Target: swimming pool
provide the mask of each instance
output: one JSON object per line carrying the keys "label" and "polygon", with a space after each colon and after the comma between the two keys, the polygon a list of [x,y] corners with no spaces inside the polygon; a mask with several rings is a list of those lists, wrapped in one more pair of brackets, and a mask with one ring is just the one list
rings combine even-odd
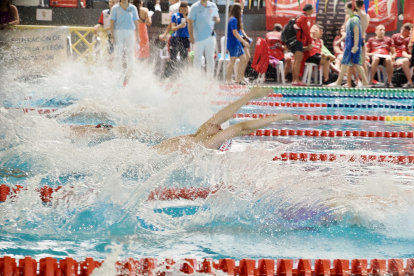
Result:
{"label": "swimming pool", "polygon": [[[95,67],[94,75],[103,74],[93,85],[84,69],[77,68],[62,78],[63,72],[50,76],[36,83],[13,82],[6,85],[0,114],[3,127],[1,134],[0,164],[3,169],[18,169],[29,174],[23,178],[1,177],[0,182],[12,187],[20,185],[28,188],[0,204],[0,255],[64,258],[68,255],[79,260],[91,255],[94,259],[134,257],[179,258],[291,258],[414,258],[413,175],[412,164],[338,161],[334,162],[270,161],[285,152],[373,155],[413,155],[413,138],[392,138],[360,136],[308,136],[304,135],[248,136],[237,138],[230,152],[217,154],[200,148],[192,157],[158,156],[148,149],[158,139],[128,139],[111,136],[100,139],[79,139],[68,134],[69,125],[108,123],[120,125],[137,125],[168,137],[191,132],[222,105],[210,105],[212,101],[233,101],[244,90],[223,90],[216,84],[211,84],[190,76],[171,86],[145,82],[146,74],[132,81],[130,86],[115,89],[107,73]],[[326,119],[272,124],[268,129],[338,131],[413,132],[410,120],[385,120],[385,116],[413,116],[414,93],[405,91],[300,89],[274,88],[279,95],[256,102],[301,103],[325,103],[326,107],[308,107],[245,105],[238,113],[249,114],[293,113],[299,115],[324,115]],[[148,200],[149,194],[158,188],[207,188],[216,191],[204,199]],[[38,189],[46,185],[55,188],[62,186],[48,203],[42,202]],[[48,108],[57,110],[49,114],[25,113],[20,108]],[[359,120],[345,116],[384,116],[384,120]],[[243,116],[231,119],[230,124],[253,118]],[[346,119],[326,120],[328,115],[343,115]]]}

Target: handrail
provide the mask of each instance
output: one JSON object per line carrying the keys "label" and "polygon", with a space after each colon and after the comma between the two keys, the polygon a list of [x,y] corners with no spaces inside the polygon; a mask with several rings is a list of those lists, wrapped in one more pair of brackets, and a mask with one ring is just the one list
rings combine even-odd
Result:
{"label": "handrail", "polygon": [[[93,40],[89,41],[87,37],[90,33],[94,31],[94,27],[67,26],[58,26],[36,25],[16,25],[11,28],[19,30],[32,30],[53,28],[60,27],[68,27],[70,34],[74,33],[79,38],[76,42],[71,45],[72,50],[77,53],[78,57],[77,56],[76,61],[85,60],[85,55],[87,54],[87,63],[91,64],[93,61],[92,57],[95,49],[94,48],[97,40]],[[107,53],[106,41],[109,39],[106,33],[103,28],[99,28],[98,30],[100,34],[96,35],[101,41],[101,49],[100,49],[102,53]],[[88,47],[85,51],[81,52],[81,50],[76,47],[82,42]]]}

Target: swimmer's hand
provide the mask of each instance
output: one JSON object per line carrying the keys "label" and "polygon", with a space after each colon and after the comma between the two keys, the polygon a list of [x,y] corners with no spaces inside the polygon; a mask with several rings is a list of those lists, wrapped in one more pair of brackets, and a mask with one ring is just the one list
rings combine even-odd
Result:
{"label": "swimmer's hand", "polygon": [[258,86],[254,87],[250,90],[249,95],[253,98],[261,98],[265,97],[274,92],[274,90],[270,88],[265,88],[257,87]]}

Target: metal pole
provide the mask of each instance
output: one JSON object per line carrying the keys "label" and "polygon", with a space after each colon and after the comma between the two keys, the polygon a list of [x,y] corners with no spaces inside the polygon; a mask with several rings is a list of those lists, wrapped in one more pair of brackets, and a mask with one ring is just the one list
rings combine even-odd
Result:
{"label": "metal pole", "polygon": [[[229,10],[230,0],[227,0],[226,3],[225,20],[225,27],[224,25],[225,33],[224,51],[223,64],[223,81],[226,81],[226,69],[227,71],[226,64],[226,60],[227,44],[228,30]],[[221,42],[221,37],[220,40]],[[223,48],[222,51],[223,53]]]}

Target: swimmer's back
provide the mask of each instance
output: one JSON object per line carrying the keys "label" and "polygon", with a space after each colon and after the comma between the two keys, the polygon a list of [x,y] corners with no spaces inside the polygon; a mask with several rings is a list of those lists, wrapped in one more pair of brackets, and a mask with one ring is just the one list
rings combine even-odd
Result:
{"label": "swimmer's back", "polygon": [[159,144],[152,147],[154,149],[160,154],[170,154],[175,152],[182,153],[187,153],[193,149],[196,145],[196,143],[194,140],[194,135],[182,135],[184,136],[180,136],[169,139],[160,143]]}

